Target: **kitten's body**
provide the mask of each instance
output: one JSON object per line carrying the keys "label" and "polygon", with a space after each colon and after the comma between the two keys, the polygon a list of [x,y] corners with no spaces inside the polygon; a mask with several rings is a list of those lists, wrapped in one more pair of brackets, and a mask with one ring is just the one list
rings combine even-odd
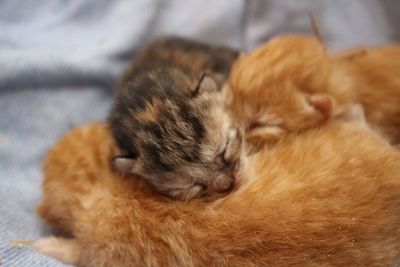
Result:
{"label": "kitten's body", "polygon": [[[357,52],[362,54],[364,50],[351,52],[355,56],[351,56],[342,55],[342,53],[333,55],[334,73],[331,77],[331,87],[330,91],[333,96],[338,89],[354,91],[348,95],[351,102],[360,102],[364,108],[368,122],[377,130],[386,137],[394,144],[400,144],[400,45],[387,45],[382,47],[370,48],[365,50],[364,54],[358,56]],[[339,77],[342,71],[348,74],[343,74],[344,78],[349,80],[348,88],[345,87],[345,81],[341,81]]]}
{"label": "kitten's body", "polygon": [[333,114],[339,112],[349,104],[354,103],[362,103],[368,122],[393,143],[400,143],[400,46],[393,45],[363,50],[356,50],[335,54],[328,54],[322,44],[315,38],[304,36],[292,36],[288,35],[276,38],[247,55],[242,56],[233,66],[229,82],[230,90],[226,90],[228,103],[233,112],[235,117],[240,119],[240,123],[247,124],[249,135],[269,141],[275,141],[286,133],[307,129],[323,122]]}
{"label": "kitten's body", "polygon": [[380,137],[359,123],[343,122],[330,122],[319,129],[313,129],[297,136],[287,136],[272,149],[265,149],[249,157],[248,163],[252,168],[242,170],[244,176],[249,175],[251,179],[239,189],[214,203],[197,201],[186,203],[171,201],[148,190],[141,180],[120,177],[109,169],[107,158],[115,153],[116,149],[110,134],[103,125],[89,125],[71,131],[48,153],[44,166],[44,199],[38,210],[40,215],[52,225],[72,233],[74,239],[51,238],[40,240],[34,246],[41,252],[67,262],[83,266],[305,266],[394,266],[400,262],[400,153]]}
{"label": "kitten's body", "polygon": [[179,69],[191,77],[197,78],[205,72],[208,72],[218,84],[220,87],[225,82],[229,74],[231,66],[238,56],[239,52],[231,48],[225,47],[214,46],[181,37],[169,36],[160,37],[151,42],[140,51],[135,57],[131,65],[125,73],[120,82],[121,85],[128,81],[133,74],[133,66],[136,64],[142,64],[151,62],[161,64]]}

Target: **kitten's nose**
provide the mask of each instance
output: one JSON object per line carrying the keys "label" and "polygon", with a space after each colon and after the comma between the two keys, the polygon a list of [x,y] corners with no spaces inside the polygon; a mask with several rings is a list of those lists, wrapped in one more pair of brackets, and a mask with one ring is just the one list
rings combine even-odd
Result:
{"label": "kitten's nose", "polygon": [[234,186],[235,182],[235,180],[233,176],[231,177],[223,175],[221,175],[214,179],[214,180],[212,184],[212,187],[215,191],[220,192],[224,192],[232,190]]}

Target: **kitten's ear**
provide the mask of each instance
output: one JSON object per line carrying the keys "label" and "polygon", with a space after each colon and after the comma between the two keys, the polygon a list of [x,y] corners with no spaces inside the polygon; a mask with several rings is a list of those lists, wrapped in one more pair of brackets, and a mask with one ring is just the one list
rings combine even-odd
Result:
{"label": "kitten's ear", "polygon": [[112,158],[112,167],[117,171],[123,174],[128,174],[132,173],[134,169],[137,162],[137,159],[127,157],[123,156],[116,156]]}
{"label": "kitten's ear", "polygon": [[328,95],[319,94],[315,94],[308,97],[308,102],[325,117],[328,118],[332,115],[333,110],[335,102],[333,98],[334,97],[332,97]]}
{"label": "kitten's ear", "polygon": [[203,73],[195,89],[193,90],[192,95],[194,97],[200,95],[205,92],[209,92],[210,93],[219,91],[218,90],[218,86],[214,79],[210,77],[208,73]]}

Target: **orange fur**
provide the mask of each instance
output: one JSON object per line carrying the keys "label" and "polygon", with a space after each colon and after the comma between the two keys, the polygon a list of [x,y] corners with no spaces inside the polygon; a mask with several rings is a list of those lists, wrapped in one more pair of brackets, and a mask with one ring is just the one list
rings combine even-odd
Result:
{"label": "orange fur", "polygon": [[65,135],[48,153],[44,165],[43,201],[38,209],[40,216],[53,226],[72,232],[73,239],[47,238],[35,242],[35,246],[39,251],[69,263],[84,266],[355,266],[394,266],[400,261],[400,154],[380,137],[359,123],[332,121],[317,129],[313,129],[297,136],[288,135],[272,149],[266,149],[250,156],[241,173],[250,180],[238,189],[222,199],[209,203],[199,200],[186,203],[172,201],[149,190],[140,179],[127,179],[112,172],[109,168],[109,159],[114,153],[116,148],[106,127],[100,124],[91,124],[73,130]]}
{"label": "orange fur", "polygon": [[367,49],[357,49],[335,54],[328,54],[323,45],[316,38],[305,36],[288,35],[275,38],[247,55],[242,55],[233,66],[227,87],[225,91],[227,103],[239,123],[247,125],[249,131],[248,136],[274,142],[286,133],[307,129],[324,122],[333,114],[339,113],[348,105],[354,103],[362,103],[368,122],[393,143],[400,143],[400,45],[391,45]]}

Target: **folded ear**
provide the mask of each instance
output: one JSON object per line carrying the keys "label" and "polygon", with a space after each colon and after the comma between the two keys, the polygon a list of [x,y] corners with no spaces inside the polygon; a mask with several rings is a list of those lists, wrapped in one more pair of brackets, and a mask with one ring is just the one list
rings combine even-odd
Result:
{"label": "folded ear", "polygon": [[137,162],[137,159],[121,156],[116,156],[112,158],[112,167],[119,172],[123,174],[128,174],[133,173],[133,171]]}
{"label": "folded ear", "polygon": [[315,94],[310,96],[309,95],[308,101],[313,107],[321,113],[324,117],[329,118],[332,114],[334,106],[334,98],[328,95],[319,94]]}
{"label": "folded ear", "polygon": [[218,90],[218,86],[214,79],[210,77],[207,73],[203,73],[197,85],[192,94],[193,97],[195,97],[205,92],[210,92],[210,93],[219,91]]}

